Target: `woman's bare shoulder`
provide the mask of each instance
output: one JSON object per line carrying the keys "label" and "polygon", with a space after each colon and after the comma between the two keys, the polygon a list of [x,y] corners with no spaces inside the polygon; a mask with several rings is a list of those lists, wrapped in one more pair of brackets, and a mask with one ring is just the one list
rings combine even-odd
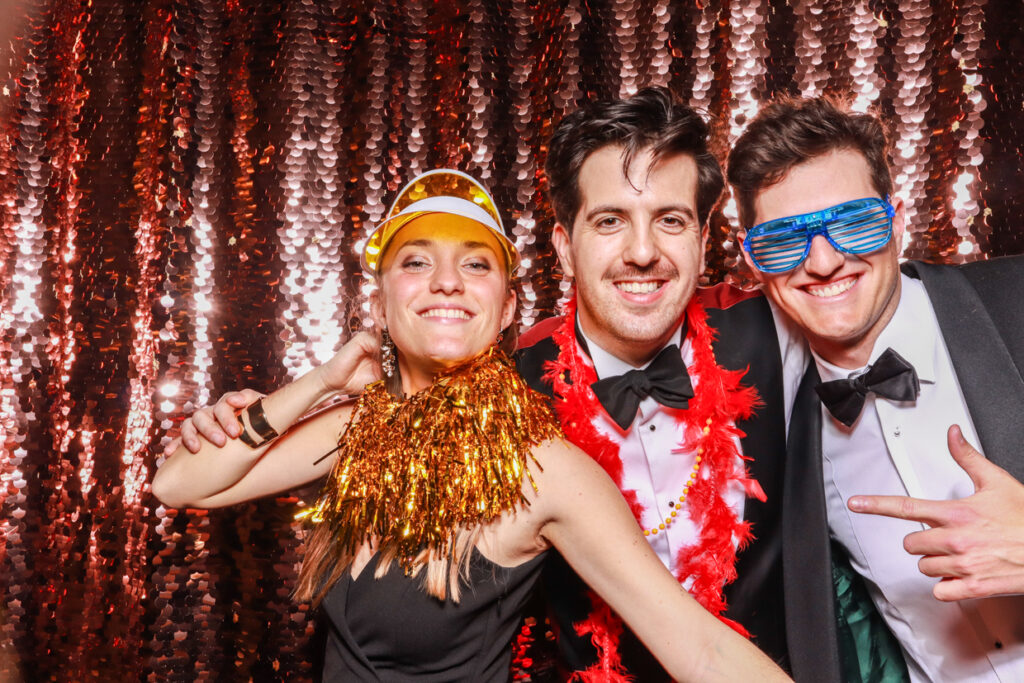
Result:
{"label": "woman's bare shoulder", "polygon": [[535,446],[532,451],[532,457],[545,479],[557,475],[557,479],[562,479],[567,474],[577,474],[583,476],[591,476],[602,471],[595,461],[578,447],[563,438],[556,438],[547,440]]}
{"label": "woman's bare shoulder", "polygon": [[551,439],[535,446],[532,452],[533,458],[528,469],[531,479],[529,483],[524,482],[524,493],[537,509],[538,516],[548,520],[564,516],[566,508],[585,496],[617,494],[617,490],[601,467],[589,456],[576,446],[563,439]]}

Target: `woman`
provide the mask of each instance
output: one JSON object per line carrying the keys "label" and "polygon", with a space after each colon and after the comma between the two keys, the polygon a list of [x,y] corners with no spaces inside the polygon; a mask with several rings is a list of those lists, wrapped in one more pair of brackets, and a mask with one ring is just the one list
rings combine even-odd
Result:
{"label": "woman", "polygon": [[[370,309],[383,337],[379,361],[377,338],[367,332],[356,335],[330,361],[241,411],[242,436],[219,447],[204,441],[197,454],[181,447],[159,468],[152,492],[168,506],[211,507],[228,505],[299,486],[331,473],[322,499],[308,514],[316,522],[296,591],[300,598],[321,602],[331,622],[324,679],[507,680],[511,640],[520,609],[538,573],[542,556],[552,545],[633,629],[674,677],[684,680],[788,680],[766,657],[698,605],[668,573],[647,544],[614,484],[589,457],[564,440],[543,400],[522,383],[497,345],[513,323],[516,300],[510,277],[519,259],[487,191],[466,175],[444,169],[419,176],[405,188],[364,249],[363,266],[377,278]],[[387,378],[369,386],[357,402],[334,405],[298,423],[300,416],[331,393],[356,394],[379,376],[381,365]]]}

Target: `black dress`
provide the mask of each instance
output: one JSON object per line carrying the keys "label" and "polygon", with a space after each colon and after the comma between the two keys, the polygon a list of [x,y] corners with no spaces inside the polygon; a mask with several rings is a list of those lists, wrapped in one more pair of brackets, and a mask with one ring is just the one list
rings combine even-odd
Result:
{"label": "black dress", "polygon": [[422,577],[408,578],[396,562],[385,576],[375,579],[377,556],[373,557],[354,581],[347,571],[321,603],[329,623],[322,680],[330,683],[354,681],[508,681],[512,650],[510,644],[520,622],[521,612],[539,574],[546,552],[514,568],[495,565],[473,549],[468,586],[464,581],[459,603],[439,600],[423,591]]}

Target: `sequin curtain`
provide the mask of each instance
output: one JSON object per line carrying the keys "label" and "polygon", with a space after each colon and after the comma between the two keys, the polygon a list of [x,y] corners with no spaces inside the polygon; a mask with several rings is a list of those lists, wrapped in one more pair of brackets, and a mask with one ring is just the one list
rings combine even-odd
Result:
{"label": "sequin curtain", "polygon": [[[308,680],[316,651],[311,613],[288,598],[300,556],[300,536],[291,516],[308,491],[211,512],[165,510],[147,490],[167,431],[195,408],[238,386],[267,390],[323,360],[369,317],[356,252],[396,189],[417,172],[444,165],[469,171],[491,186],[524,255],[522,326],[550,313],[564,293],[548,238],[552,219],[540,170],[545,139],[560,116],[588,97],[627,95],[648,84],[664,84],[714,117],[715,144],[723,152],[764,100],[778,93],[849,93],[859,109],[877,108],[894,123],[896,189],[909,208],[905,256],[953,262],[1024,252],[1020,55],[1024,54],[1017,2],[889,0],[759,2],[404,0],[398,2],[207,0],[64,0],[47,3],[5,0],[0,7],[0,518],[0,680]],[[709,281],[737,276],[731,201],[715,217]]]}

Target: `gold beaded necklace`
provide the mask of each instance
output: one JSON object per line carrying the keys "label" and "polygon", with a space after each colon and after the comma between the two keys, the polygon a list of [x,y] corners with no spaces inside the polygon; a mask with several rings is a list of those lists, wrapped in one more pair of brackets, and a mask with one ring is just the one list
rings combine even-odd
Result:
{"label": "gold beaded necklace", "polygon": [[[669,515],[655,527],[645,528],[643,532],[645,536],[655,536],[660,532],[668,529],[672,524],[685,503],[688,494],[691,487],[696,480],[700,470],[703,450],[703,446],[698,446],[694,463],[689,477],[678,498],[678,504],[674,501],[670,501],[669,505],[672,509]],[[710,433],[710,427],[712,423],[712,418],[708,418],[705,426],[703,429],[703,435],[706,436]]]}

